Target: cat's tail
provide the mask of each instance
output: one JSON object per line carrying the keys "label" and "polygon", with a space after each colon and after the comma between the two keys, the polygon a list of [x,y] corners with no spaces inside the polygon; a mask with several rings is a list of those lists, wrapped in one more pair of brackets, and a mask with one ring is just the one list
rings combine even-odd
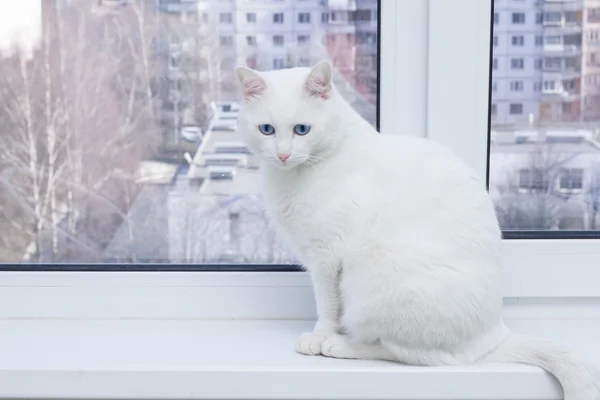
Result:
{"label": "cat's tail", "polygon": [[494,350],[484,357],[481,361],[492,362],[506,362],[526,364],[540,367],[555,376],[562,386],[565,400],[600,400],[600,375],[596,369],[587,365],[570,351],[563,348],[556,344],[520,335],[512,334]]}

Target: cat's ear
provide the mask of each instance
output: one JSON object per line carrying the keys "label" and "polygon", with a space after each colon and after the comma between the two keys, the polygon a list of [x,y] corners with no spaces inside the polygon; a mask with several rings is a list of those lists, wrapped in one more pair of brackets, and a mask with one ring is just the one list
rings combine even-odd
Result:
{"label": "cat's ear", "polygon": [[326,99],[330,96],[332,89],[332,66],[328,61],[324,60],[317,63],[311,70],[305,82],[305,89],[309,97]]}
{"label": "cat's ear", "polygon": [[257,72],[249,68],[242,66],[238,66],[235,70],[238,79],[240,83],[241,87],[243,91],[245,101],[248,102],[261,96],[266,88],[266,85],[264,81]]}

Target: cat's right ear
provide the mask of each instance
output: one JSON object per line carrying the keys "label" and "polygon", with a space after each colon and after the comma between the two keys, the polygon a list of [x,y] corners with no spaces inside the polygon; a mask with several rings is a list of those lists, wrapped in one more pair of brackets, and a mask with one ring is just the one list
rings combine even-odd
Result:
{"label": "cat's right ear", "polygon": [[266,88],[266,85],[264,81],[257,72],[249,68],[242,66],[238,66],[235,70],[238,79],[242,88],[245,101],[248,102],[261,96]]}

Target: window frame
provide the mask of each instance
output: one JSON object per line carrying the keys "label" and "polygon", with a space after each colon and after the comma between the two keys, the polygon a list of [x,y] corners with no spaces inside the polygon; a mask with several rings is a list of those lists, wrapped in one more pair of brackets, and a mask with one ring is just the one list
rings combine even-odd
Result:
{"label": "window frame", "polygon": [[[296,266],[258,265],[181,266],[134,264],[128,265],[34,265],[14,265],[5,267],[1,273],[0,298],[11,299],[0,304],[0,318],[256,318],[315,319],[314,300],[309,277]],[[488,174],[488,140],[491,105],[491,67],[492,17],[491,0],[457,0],[458,4],[444,0],[413,2],[407,8],[395,0],[381,0],[379,12],[379,81],[386,85],[378,84],[380,130],[387,134],[408,134],[433,139],[451,148],[486,181]],[[504,296],[509,297],[600,297],[600,268],[600,247],[594,239],[524,239],[504,239],[502,254],[504,269]],[[459,17],[470,24],[455,24]]]}

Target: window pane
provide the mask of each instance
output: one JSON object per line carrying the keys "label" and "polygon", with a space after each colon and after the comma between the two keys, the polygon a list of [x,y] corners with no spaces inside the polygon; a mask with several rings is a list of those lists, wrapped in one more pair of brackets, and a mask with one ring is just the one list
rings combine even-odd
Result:
{"label": "window pane", "polygon": [[[111,262],[208,263],[287,263],[295,260],[268,225],[258,191],[258,160],[246,148],[236,131],[239,108],[234,66],[242,64],[261,70],[309,66],[327,57],[335,67],[335,87],[373,125],[377,118],[378,24],[378,1],[267,0],[241,1],[201,0],[44,0],[36,15],[19,2],[0,2],[0,21],[0,185],[0,262],[103,263]],[[11,20],[24,24],[25,37],[6,28]]]}
{"label": "window pane", "polygon": [[559,1],[496,1],[494,12],[492,91],[491,119],[490,188],[502,227],[506,231],[550,231],[599,230],[600,225],[600,62],[598,34],[600,27],[599,9],[582,0]]}

